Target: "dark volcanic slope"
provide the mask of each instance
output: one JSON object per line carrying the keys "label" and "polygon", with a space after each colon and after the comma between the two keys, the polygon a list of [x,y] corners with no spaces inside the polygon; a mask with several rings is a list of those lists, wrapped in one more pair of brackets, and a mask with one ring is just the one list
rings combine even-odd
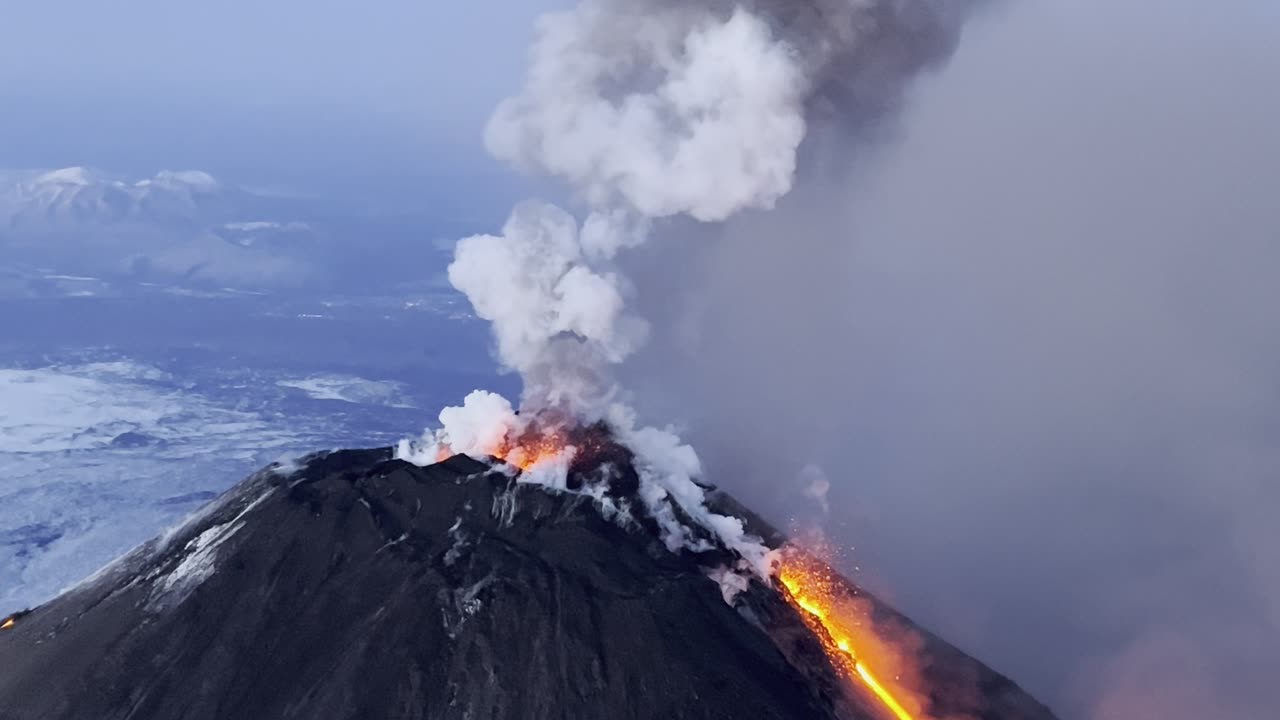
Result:
{"label": "dark volcanic slope", "polygon": [[[0,720],[56,719],[455,718],[878,718],[868,701],[847,692],[793,611],[764,586],[751,589],[741,610],[729,607],[694,557],[672,555],[643,528],[625,529],[603,518],[588,499],[518,483],[487,465],[462,457],[425,469],[392,460],[388,451],[349,451],[322,456],[293,474],[265,472],[250,478],[181,529],[143,547],[78,588],[23,617],[0,635]],[[980,682],[989,696],[993,717],[1046,718],[1050,715],[1001,677],[951,649],[946,670]]]}

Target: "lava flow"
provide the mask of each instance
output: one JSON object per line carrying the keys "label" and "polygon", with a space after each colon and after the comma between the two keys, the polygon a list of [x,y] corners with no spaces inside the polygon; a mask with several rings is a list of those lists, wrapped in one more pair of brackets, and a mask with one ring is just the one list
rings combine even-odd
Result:
{"label": "lava flow", "polygon": [[0,630],[7,630],[13,628],[15,624],[15,617],[8,617],[0,626]]}
{"label": "lava flow", "polygon": [[870,645],[882,645],[881,641],[872,638],[870,628],[864,625],[864,619],[856,610],[844,606],[835,588],[834,571],[810,555],[799,551],[790,550],[784,553],[777,572],[777,579],[786,591],[783,595],[799,612],[805,623],[820,641],[834,665],[845,670],[853,678],[857,678],[897,720],[922,720],[908,711],[895,695],[879,681],[868,666],[863,655]]}

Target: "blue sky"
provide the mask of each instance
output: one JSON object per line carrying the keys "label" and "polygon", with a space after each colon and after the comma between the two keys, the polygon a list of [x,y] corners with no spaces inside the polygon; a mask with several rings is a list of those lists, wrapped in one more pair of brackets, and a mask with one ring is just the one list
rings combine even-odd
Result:
{"label": "blue sky", "polygon": [[554,2],[518,3],[484,0],[464,4],[387,0],[372,5],[351,0],[231,0],[215,3],[132,0],[109,4],[91,0],[6,3],[0,34],[0,167],[89,165],[142,174],[160,167],[197,167],[244,182],[326,186],[354,182],[388,192],[398,187],[409,199],[446,176],[452,188],[469,178],[490,186],[502,173],[484,156],[479,134],[494,103],[517,86],[534,16]]}

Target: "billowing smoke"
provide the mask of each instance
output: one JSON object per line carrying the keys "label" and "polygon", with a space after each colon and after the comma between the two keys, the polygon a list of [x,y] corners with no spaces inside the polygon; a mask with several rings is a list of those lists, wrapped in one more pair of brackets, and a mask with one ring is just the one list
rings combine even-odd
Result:
{"label": "billowing smoke", "polygon": [[[1276,714],[1280,665],[1280,540],[1279,403],[1280,211],[1280,94],[1267,90],[1280,59],[1274,3],[1169,0],[1155,13],[1147,0],[1016,3],[969,24],[955,62],[921,82],[901,123],[854,122],[862,134],[898,132],[893,144],[850,144],[848,125],[826,120],[814,101],[793,189],[771,212],[745,212],[718,226],[683,223],[623,258],[636,289],[633,307],[651,323],[650,338],[620,372],[643,416],[679,421],[708,474],[778,522],[814,513],[805,465],[818,464],[830,478],[828,539],[853,550],[861,581],[912,617],[1009,675],[1065,717],[1251,720]],[[674,264],[664,245],[676,231],[691,236]]]}
{"label": "billowing smoke", "polygon": [[802,57],[797,47],[776,34],[765,19],[740,7],[725,15],[699,3],[630,2],[595,0],[567,13],[545,18],[532,54],[532,65],[523,94],[502,104],[485,134],[492,153],[521,167],[563,178],[593,207],[620,207],[652,219],[684,213],[703,221],[721,221],[747,207],[767,208],[790,190],[798,148],[805,135],[803,103],[808,92]]}
{"label": "billowing smoke", "polygon": [[[498,360],[525,382],[520,411],[489,393],[472,394],[463,407],[442,412],[441,428],[401,447],[401,457],[427,463],[448,452],[500,454],[548,416],[583,424],[604,421],[635,454],[644,508],[663,528],[669,546],[697,549],[706,541],[680,523],[683,514],[744,558],[739,569],[768,573],[769,554],[757,539],[745,536],[741,522],[706,510],[697,455],[671,431],[638,426],[613,369],[643,347],[653,328],[630,308],[636,289],[621,268],[623,255],[683,226],[712,226],[748,212],[769,211],[791,191],[809,131],[864,134],[892,113],[913,75],[950,52],[967,2],[927,0],[761,0],[733,3],[716,0],[584,0],[571,10],[548,14],[539,21],[524,89],[498,107],[484,135],[491,153],[519,168],[566,182],[581,216],[548,203],[530,202],[517,206],[499,235],[477,235],[458,242],[449,281],[469,298],[478,316],[492,323]],[[555,453],[526,464],[524,478],[563,486],[564,454]],[[742,583],[726,579],[726,596]],[[815,483],[815,498],[825,503],[825,491]]]}
{"label": "billowing smoke", "polygon": [[646,323],[624,312],[629,285],[610,265],[619,251],[645,242],[654,220],[682,214],[704,221],[721,221],[746,208],[768,208],[790,190],[799,146],[805,135],[804,101],[808,93],[802,56],[761,17],[739,7],[726,13],[700,3],[630,3],[596,0],[542,19],[524,92],[500,105],[485,134],[491,152],[521,168],[564,179],[586,206],[587,214],[581,225],[570,213],[550,204],[528,203],[515,210],[500,236],[477,236],[460,241],[449,275],[452,283],[470,298],[479,316],[493,323],[500,361],[525,378],[525,405],[564,407],[577,414],[600,412],[610,381],[604,366],[622,361],[645,340]]}

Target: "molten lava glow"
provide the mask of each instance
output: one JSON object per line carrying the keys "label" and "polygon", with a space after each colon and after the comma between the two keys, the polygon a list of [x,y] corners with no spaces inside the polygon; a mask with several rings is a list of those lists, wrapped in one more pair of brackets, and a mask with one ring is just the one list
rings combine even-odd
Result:
{"label": "molten lava glow", "polygon": [[3,624],[0,624],[0,630],[7,630],[13,628],[15,624],[15,620],[12,616],[3,622]]}
{"label": "molten lava glow", "polygon": [[[497,445],[489,446],[474,454],[491,456],[519,469],[526,472],[545,462],[563,459],[566,453],[576,449],[563,434],[555,430],[548,431],[529,431],[524,433],[515,441],[504,439]],[[454,455],[455,451],[447,445],[440,445],[436,450],[436,462],[443,462]]]}
{"label": "molten lava glow", "polygon": [[862,627],[862,619],[842,608],[834,588],[835,581],[831,570],[810,556],[797,552],[789,552],[784,555],[778,570],[778,580],[785,587],[787,600],[801,611],[802,618],[822,643],[832,662],[862,682],[893,716],[897,720],[915,720],[914,716],[901,704],[891,691],[884,687],[859,656],[857,636],[867,636],[868,629]]}
{"label": "molten lava glow", "polygon": [[522,470],[527,471],[543,462],[561,457],[571,447],[566,440],[557,433],[552,432],[531,437],[525,436],[514,446],[501,448],[495,455],[511,465],[518,467]]}

